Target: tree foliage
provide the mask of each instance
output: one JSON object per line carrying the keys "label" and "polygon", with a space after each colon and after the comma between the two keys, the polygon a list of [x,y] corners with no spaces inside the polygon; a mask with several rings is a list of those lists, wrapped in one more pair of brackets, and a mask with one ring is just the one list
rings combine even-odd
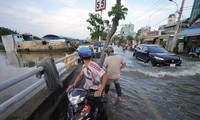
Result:
{"label": "tree foliage", "polygon": [[17,32],[7,28],[1,27],[0,28],[0,42],[2,42],[1,36],[3,35],[16,34],[17,34]]}
{"label": "tree foliage", "polygon": [[36,36],[33,36],[33,39],[36,40],[40,40],[42,39]]}
{"label": "tree foliage", "polygon": [[141,35],[141,29],[138,30],[136,35],[139,36]]}
{"label": "tree foliage", "polygon": [[17,34],[17,32],[7,28],[1,27],[0,28],[0,36],[3,35],[16,34]]}
{"label": "tree foliage", "polygon": [[[85,20],[91,25],[86,28],[90,31],[91,39],[96,40],[98,39],[100,33],[100,36],[101,34],[103,40],[105,40],[107,35],[107,33],[109,29],[110,25],[108,24],[110,23],[109,20],[103,20],[101,19],[99,14],[97,13],[89,13],[89,19]],[[101,31],[99,31],[100,29],[99,30],[100,26],[101,24]]]}
{"label": "tree foliage", "polygon": [[116,5],[113,6],[111,10],[111,11],[108,12],[108,16],[110,17],[114,17],[112,19],[112,23],[113,21],[111,28],[106,37],[106,41],[104,45],[103,50],[101,54],[100,61],[100,66],[102,66],[105,58],[105,50],[108,46],[112,37],[116,31],[117,29],[118,24],[119,26],[119,20],[124,19],[125,19],[125,15],[127,14],[128,9],[126,8],[122,5],[121,4],[121,0],[116,0]]}
{"label": "tree foliage", "polygon": [[128,40],[133,40],[134,38],[130,35],[129,35],[125,38]]}
{"label": "tree foliage", "polygon": [[112,41],[115,42],[115,41],[119,41],[120,37],[116,35],[112,37]]}
{"label": "tree foliage", "polygon": [[[4,35],[17,34],[21,34],[8,28],[0,27],[0,36]],[[32,37],[36,40],[40,40],[42,39],[36,36],[34,36]],[[1,37],[0,38],[0,42],[2,42]]]}
{"label": "tree foliage", "polygon": [[122,5],[123,6],[119,5],[116,4],[116,5],[112,7],[112,10],[108,12],[108,16],[111,17],[113,17],[112,20],[113,21],[117,22],[117,25],[119,25],[118,22],[119,20],[124,19],[125,21],[125,16],[127,13],[128,9]]}

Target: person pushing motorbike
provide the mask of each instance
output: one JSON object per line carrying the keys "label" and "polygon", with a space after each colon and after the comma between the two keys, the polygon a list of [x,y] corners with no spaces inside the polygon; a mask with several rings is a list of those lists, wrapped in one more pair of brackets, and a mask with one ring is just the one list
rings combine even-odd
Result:
{"label": "person pushing motorbike", "polygon": [[[73,84],[68,87],[66,91],[69,91],[72,87],[76,87],[77,85],[82,79],[85,75],[85,83],[83,87],[87,90],[90,89],[93,91],[94,91],[94,99],[95,107],[97,107],[101,117],[101,120],[107,120],[107,116],[105,111],[103,107],[103,104],[101,99],[101,95],[104,88],[107,82],[108,75],[107,74],[98,64],[90,60],[91,56],[91,50],[87,47],[82,47],[78,50],[78,54],[80,58],[83,63],[82,69],[80,73]],[[98,85],[93,85],[94,81],[97,81],[101,83]],[[102,80],[101,82],[101,78],[102,76]],[[93,109],[95,109],[94,107]]]}

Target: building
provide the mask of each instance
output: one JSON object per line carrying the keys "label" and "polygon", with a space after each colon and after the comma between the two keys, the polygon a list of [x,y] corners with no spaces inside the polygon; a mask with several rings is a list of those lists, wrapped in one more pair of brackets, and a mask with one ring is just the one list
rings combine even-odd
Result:
{"label": "building", "polygon": [[150,32],[151,28],[150,26],[145,26],[147,27],[142,27],[141,30],[141,36],[147,36],[147,33]]}
{"label": "building", "polygon": [[200,36],[200,0],[195,0],[193,5],[189,21],[189,28],[182,31],[177,35],[182,36],[184,36],[184,40],[180,42],[183,42],[184,46],[184,51],[189,53],[190,52],[194,52],[195,49],[199,47],[200,47],[200,38],[199,40]]}
{"label": "building", "polygon": [[[176,18],[174,14],[170,14],[172,15],[169,15],[168,19],[168,23],[164,25],[161,25],[158,29],[159,31],[163,31],[167,36],[167,34],[170,35],[174,35],[174,31],[175,33],[177,23]],[[183,20],[181,20],[180,29],[179,30],[181,31],[187,28],[188,28],[189,18]]]}
{"label": "building", "polygon": [[[176,18],[175,14],[170,14],[168,18],[168,20],[167,24],[163,25],[161,25],[158,29],[160,32],[159,36],[157,40],[157,44],[159,44],[163,46],[168,50],[172,50],[171,49],[173,42],[173,37],[176,30],[177,24]],[[185,19],[180,21],[180,26],[179,31],[180,31],[184,30],[188,28],[189,18]],[[183,37],[179,37],[178,39],[183,39]],[[182,52],[183,50],[181,49],[178,51]]]}
{"label": "building", "polygon": [[166,25],[170,25],[174,23],[175,23],[176,19],[176,18],[175,14],[171,14],[170,16],[169,14],[168,20],[168,24]]}
{"label": "building", "polygon": [[160,32],[156,31],[149,31],[151,32],[147,32],[147,38],[143,40],[143,43],[148,44],[155,44],[156,40],[158,36],[158,33]]}
{"label": "building", "polygon": [[195,0],[193,6],[190,18],[190,26],[200,26],[200,0]]}
{"label": "building", "polygon": [[120,35],[124,37],[128,37],[126,36],[130,35],[133,37],[136,37],[131,35],[133,35],[134,35],[134,25],[130,23],[131,24],[127,24],[123,25],[122,29],[121,27]]}
{"label": "building", "polygon": [[123,25],[123,27],[121,29],[120,33],[122,36],[122,34],[126,36],[128,36],[130,32],[134,32],[134,25],[130,23],[131,24],[127,24]]}

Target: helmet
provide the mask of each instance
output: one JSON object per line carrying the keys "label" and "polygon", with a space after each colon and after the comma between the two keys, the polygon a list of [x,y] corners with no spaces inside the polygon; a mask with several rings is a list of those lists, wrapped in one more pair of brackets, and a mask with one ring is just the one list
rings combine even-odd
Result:
{"label": "helmet", "polygon": [[79,47],[78,54],[78,55],[84,58],[90,57],[91,55],[91,50],[87,47],[81,47],[80,49]]}
{"label": "helmet", "polygon": [[110,46],[106,48],[105,52],[114,52],[114,51],[113,47]]}

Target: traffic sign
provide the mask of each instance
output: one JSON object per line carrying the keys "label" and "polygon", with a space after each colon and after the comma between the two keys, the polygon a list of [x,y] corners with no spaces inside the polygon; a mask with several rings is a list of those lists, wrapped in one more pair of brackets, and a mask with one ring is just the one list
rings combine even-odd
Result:
{"label": "traffic sign", "polygon": [[95,9],[96,13],[97,11],[101,11],[105,9],[106,9],[106,0],[96,0],[95,3]]}

